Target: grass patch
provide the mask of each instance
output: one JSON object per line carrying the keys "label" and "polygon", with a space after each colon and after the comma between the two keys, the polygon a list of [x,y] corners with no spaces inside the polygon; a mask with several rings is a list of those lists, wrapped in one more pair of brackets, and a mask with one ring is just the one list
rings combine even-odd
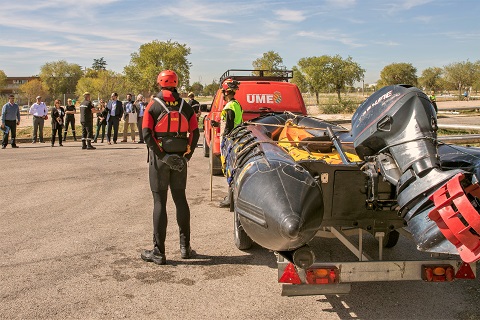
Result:
{"label": "grass patch", "polygon": [[[16,134],[17,139],[33,139],[33,126],[27,126],[23,127],[17,127]],[[46,127],[47,126],[44,126],[43,131],[43,137],[46,139],[51,139],[52,135],[52,130],[50,126]],[[76,125],[76,134],[77,138],[81,137],[82,129],[81,125]],[[67,136],[71,136],[71,129],[69,126],[68,132]],[[94,126],[94,131],[96,128],[96,126]],[[63,134],[63,127],[62,129],[62,136]]]}
{"label": "grass patch", "polygon": [[[438,139],[441,141],[443,137],[451,135],[460,135],[458,136],[465,135],[480,134],[480,131],[476,130],[471,130],[451,129],[439,129],[437,132]],[[480,147],[480,143],[459,143],[458,145],[462,146],[473,147]]]}
{"label": "grass patch", "polygon": [[480,131],[476,130],[471,130],[453,129],[438,129],[437,134],[439,136],[458,135],[465,135],[476,134],[480,134]]}
{"label": "grass patch", "polygon": [[359,104],[358,101],[350,99],[344,99],[340,101],[339,101],[335,98],[331,97],[328,104],[326,104],[319,108],[322,113],[327,114],[343,114],[354,113],[357,108]]}
{"label": "grass patch", "polygon": [[[17,127],[16,134],[16,139],[33,139],[33,126],[26,126],[22,127]],[[46,127],[46,125],[43,130],[43,137],[48,140],[50,140],[52,135],[52,131],[50,126]],[[82,125],[76,125],[75,127],[77,139],[82,137]],[[198,126],[201,132],[203,129],[203,115],[199,120]],[[119,126],[119,132],[118,130],[119,135],[123,134],[123,122],[121,122]],[[70,125],[67,134],[68,137],[72,136]],[[93,136],[96,132],[96,119],[93,128]],[[135,129],[138,135],[138,129],[135,124]],[[107,125],[105,128],[105,135],[107,132]],[[64,130],[62,127],[62,136]],[[127,134],[130,135],[130,132]],[[113,128],[112,131],[113,134]]]}
{"label": "grass patch", "polygon": [[365,95],[353,93],[349,94],[342,94],[340,102],[336,93],[327,93],[325,94],[320,94],[318,104],[315,96],[308,94],[303,94],[304,101],[307,106],[317,106],[319,112],[326,114],[343,114],[354,113],[358,106],[368,97]]}

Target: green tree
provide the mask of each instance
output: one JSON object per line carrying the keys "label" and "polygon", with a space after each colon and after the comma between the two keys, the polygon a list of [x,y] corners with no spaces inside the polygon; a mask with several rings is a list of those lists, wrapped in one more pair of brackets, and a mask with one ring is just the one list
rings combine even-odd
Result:
{"label": "green tree", "polygon": [[353,61],[351,57],[344,59],[338,55],[334,56],[323,55],[319,57],[310,57],[300,59],[298,63],[298,70],[301,74],[294,75],[295,82],[301,85],[302,88],[306,87],[308,91],[316,96],[317,105],[319,102],[319,95],[322,90],[329,88],[333,89],[337,94],[339,102],[341,101],[341,91],[347,87],[351,87],[355,81],[360,81],[363,77],[365,70],[361,68],[359,64]]}
{"label": "green tree", "polygon": [[353,61],[353,60],[350,56],[346,59],[344,59],[338,55],[329,58],[329,62],[324,68],[327,79],[328,84],[332,86],[337,94],[338,100],[341,101],[341,91],[353,86],[355,82],[361,81],[364,75],[365,70],[361,68],[359,64]]}
{"label": "green tree", "polygon": [[476,91],[474,92],[478,92],[480,89],[480,66],[478,71],[477,69],[475,80],[472,86],[472,89]]}
{"label": "green tree", "polygon": [[445,75],[446,80],[455,86],[455,87],[459,92],[459,96],[462,92],[462,89],[464,89],[474,85],[475,81],[479,78],[480,66],[480,61],[473,63],[467,60],[463,62],[458,62],[452,63],[444,67]]}
{"label": "green tree", "polygon": [[214,80],[213,80],[211,84],[205,86],[203,90],[204,95],[211,96],[215,95],[215,94],[219,88],[220,87],[219,83]]}
{"label": "green tree", "polygon": [[81,66],[77,64],[71,64],[64,60],[54,62],[50,62],[43,65],[40,70],[40,75],[41,80],[47,87],[51,95],[56,98],[60,97],[61,94],[68,93],[74,93],[78,80],[82,77],[83,73]]}
{"label": "green tree", "polygon": [[106,62],[104,59],[104,57],[101,57],[101,58],[93,60],[92,69],[98,71],[102,70],[106,70],[107,63]]}
{"label": "green tree", "polygon": [[188,89],[187,91],[190,91],[194,93],[196,97],[198,94],[203,93],[204,87],[200,82],[194,82]]}
{"label": "green tree", "polygon": [[86,91],[91,93],[92,99],[101,98],[108,99],[113,91],[119,94],[120,99],[130,91],[127,84],[125,80],[125,76],[119,73],[109,70],[99,70],[96,78],[84,76],[78,82],[77,86],[76,91],[77,96],[81,97]]}
{"label": "green tree", "polygon": [[385,66],[382,70],[380,74],[380,79],[378,83],[378,87],[380,88],[384,86],[399,84],[404,84],[416,86],[417,84],[417,78],[416,74],[417,70],[412,64],[408,63],[392,63],[392,64]]}
{"label": "green tree", "polygon": [[130,64],[123,69],[127,80],[136,92],[147,92],[151,94],[158,91],[157,78],[158,74],[163,70],[169,69],[175,71],[179,78],[179,87],[188,87],[190,74],[189,70],[192,64],[187,60],[187,56],[191,53],[191,49],[184,44],[170,41],[164,42],[155,40],[151,42],[141,45],[138,51],[131,54]]}
{"label": "green tree", "polygon": [[35,101],[35,97],[39,95],[43,97],[46,97],[48,93],[48,89],[45,84],[38,79],[34,79],[22,84],[19,88],[19,89],[23,97],[27,100],[29,105]]}
{"label": "green tree", "polygon": [[[283,60],[280,55],[276,52],[272,51],[267,51],[269,52],[263,53],[262,57],[261,57],[253,61],[252,65],[255,70],[286,70],[286,68],[283,64]],[[267,76],[282,76],[284,73],[276,71],[278,72],[266,72],[262,75]],[[253,72],[254,75],[260,75],[260,72]]]}
{"label": "green tree", "polygon": [[308,92],[308,85],[306,81],[305,77],[302,73],[298,68],[299,67],[295,66],[292,68],[293,74],[293,79],[290,81],[295,84],[296,84],[301,92]]}
{"label": "green tree", "polygon": [[96,70],[91,68],[87,68],[85,71],[83,76],[85,77],[92,78],[97,78],[98,76],[99,71],[102,71],[100,70]]}
{"label": "green tree", "polygon": [[0,70],[0,90],[4,88],[6,86],[7,82],[7,76],[3,70]]}
{"label": "green tree", "polygon": [[434,67],[433,67],[423,70],[421,77],[419,79],[419,83],[427,90],[435,90],[441,88],[442,81],[442,75],[443,71],[442,68]]}
{"label": "green tree", "polygon": [[98,95],[99,97],[99,88],[101,85],[98,79],[97,78],[87,77],[83,77],[78,81],[75,93],[78,98],[79,96],[78,100],[82,101],[84,92],[88,92],[91,94],[92,100],[95,100]]}
{"label": "green tree", "polygon": [[319,99],[319,95],[321,91],[327,87],[327,82],[325,77],[323,77],[323,68],[328,62],[328,56],[325,55],[320,57],[311,57],[301,58],[298,62],[298,69],[301,73],[307,87],[307,89],[310,93],[315,95],[317,104],[320,103]]}

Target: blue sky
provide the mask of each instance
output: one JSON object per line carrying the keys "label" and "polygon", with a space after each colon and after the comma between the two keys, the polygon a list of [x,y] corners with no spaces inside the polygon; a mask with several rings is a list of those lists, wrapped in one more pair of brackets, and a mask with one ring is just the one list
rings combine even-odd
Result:
{"label": "blue sky", "polygon": [[0,22],[0,68],[9,76],[28,76],[38,74],[42,63],[62,60],[90,67],[94,59],[104,57],[108,68],[120,73],[129,62],[131,53],[138,51],[141,44],[157,40],[164,41],[173,40],[192,48],[188,60],[192,63],[190,83],[197,81],[207,85],[228,69],[250,69],[253,61],[272,49],[281,56],[286,67],[291,68],[303,57],[339,54],[346,59],[349,55],[366,70],[365,83],[376,82],[384,66],[396,62],[407,62],[416,67],[418,76],[427,67],[442,67],[453,62],[480,60],[480,1],[474,0],[312,0],[269,1],[263,0],[228,1],[186,0],[169,1],[137,0],[53,0],[17,1],[0,0],[2,11]]}

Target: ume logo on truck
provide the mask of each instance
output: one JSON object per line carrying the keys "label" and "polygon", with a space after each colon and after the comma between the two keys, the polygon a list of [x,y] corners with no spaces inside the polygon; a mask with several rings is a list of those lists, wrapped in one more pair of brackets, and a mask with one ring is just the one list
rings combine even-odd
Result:
{"label": "ume logo on truck", "polygon": [[276,91],[272,94],[247,94],[247,102],[250,103],[256,103],[271,104],[275,103],[279,104],[282,100],[282,97],[280,92]]}

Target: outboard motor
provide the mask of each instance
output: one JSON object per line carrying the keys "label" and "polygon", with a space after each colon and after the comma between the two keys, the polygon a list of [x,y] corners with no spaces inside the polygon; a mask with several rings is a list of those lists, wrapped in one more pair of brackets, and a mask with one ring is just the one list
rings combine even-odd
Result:
{"label": "outboard motor", "polygon": [[[471,174],[459,169],[442,171],[438,156],[436,139],[437,123],[436,112],[428,97],[419,89],[411,86],[403,85],[386,86],[371,96],[357,109],[352,119],[352,135],[356,152],[363,160],[374,161],[376,170],[380,170],[383,177],[397,187],[397,202],[399,206],[399,213],[406,221],[409,229],[417,243],[419,250],[432,252],[447,253],[461,253],[459,245],[455,239],[449,238],[451,231],[445,225],[444,221],[436,221],[439,217],[438,213],[428,214],[440,208],[434,206],[438,203],[433,198],[434,193],[456,177],[462,176],[464,186],[471,183],[472,177],[476,183],[476,178]],[[473,245],[471,249],[480,259],[480,239],[474,230],[471,235],[478,238],[478,246]],[[480,220],[478,213],[475,224]]]}

